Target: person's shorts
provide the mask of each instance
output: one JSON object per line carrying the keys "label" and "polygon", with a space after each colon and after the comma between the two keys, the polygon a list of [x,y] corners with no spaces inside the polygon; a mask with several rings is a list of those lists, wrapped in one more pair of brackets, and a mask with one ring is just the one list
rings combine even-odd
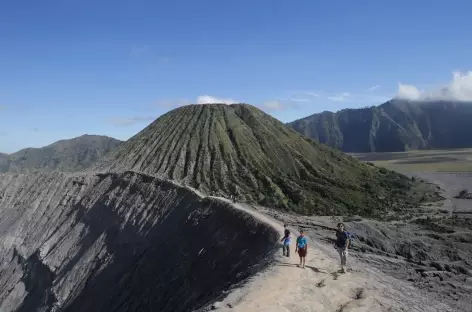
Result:
{"label": "person's shorts", "polygon": [[304,248],[300,249],[299,247],[298,252],[299,256],[302,257],[306,257],[307,253],[307,248]]}

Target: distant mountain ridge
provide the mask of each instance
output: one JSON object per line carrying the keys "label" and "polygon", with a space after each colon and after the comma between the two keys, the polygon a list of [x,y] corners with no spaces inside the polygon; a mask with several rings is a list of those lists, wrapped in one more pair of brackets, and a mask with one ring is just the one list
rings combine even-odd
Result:
{"label": "distant mountain ridge", "polygon": [[307,137],[346,152],[391,152],[404,151],[412,149],[447,149],[472,147],[472,102],[444,101],[411,101],[394,99],[378,106],[356,109],[346,109],[336,112],[322,112],[288,123],[290,127]]}
{"label": "distant mountain ridge", "polygon": [[107,136],[91,135],[84,135],[74,138],[65,140],[61,140],[47,146],[39,148],[26,148],[11,154],[6,154],[0,153],[0,172],[12,172],[21,173],[35,171],[71,171],[80,170],[89,166],[118,146],[122,141]]}

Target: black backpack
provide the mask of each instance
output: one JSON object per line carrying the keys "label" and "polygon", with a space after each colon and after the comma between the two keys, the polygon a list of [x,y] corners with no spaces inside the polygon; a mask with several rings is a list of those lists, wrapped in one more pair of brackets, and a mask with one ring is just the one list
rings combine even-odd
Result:
{"label": "black backpack", "polygon": [[353,244],[353,235],[349,232],[345,230],[344,232],[346,233],[347,237],[347,241],[349,241],[349,244],[348,249],[352,248]]}

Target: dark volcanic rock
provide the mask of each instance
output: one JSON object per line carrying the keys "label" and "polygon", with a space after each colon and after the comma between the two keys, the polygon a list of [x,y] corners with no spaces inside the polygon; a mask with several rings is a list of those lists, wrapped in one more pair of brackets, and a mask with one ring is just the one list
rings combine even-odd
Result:
{"label": "dark volcanic rock", "polygon": [[156,178],[131,172],[118,174],[73,174],[49,173],[22,175],[5,174],[0,176],[0,281],[0,311],[187,311],[205,306],[218,299],[222,293],[263,267],[269,260],[279,236],[273,229],[224,202],[201,198],[193,191]]}

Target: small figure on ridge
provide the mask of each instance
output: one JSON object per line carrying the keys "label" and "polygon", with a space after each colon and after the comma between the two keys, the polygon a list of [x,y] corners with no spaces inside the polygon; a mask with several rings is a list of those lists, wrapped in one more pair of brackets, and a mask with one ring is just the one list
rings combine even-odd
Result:
{"label": "small figure on ridge", "polygon": [[284,224],[284,228],[285,228],[284,232],[284,236],[281,240],[282,243],[283,241],[283,256],[290,257],[290,252],[291,234],[287,224]]}
{"label": "small figure on ridge", "polygon": [[345,231],[344,224],[340,222],[337,226],[335,248],[337,249],[341,259],[341,271],[344,273],[348,272],[347,271],[347,264],[348,250],[350,243],[349,236],[349,232]]}
{"label": "small figure on ridge", "polygon": [[300,259],[300,265],[303,269],[305,266],[305,262],[307,253],[308,245],[306,237],[305,238],[304,231],[302,230],[300,230],[300,235],[297,239],[295,252],[297,253],[298,252]]}

